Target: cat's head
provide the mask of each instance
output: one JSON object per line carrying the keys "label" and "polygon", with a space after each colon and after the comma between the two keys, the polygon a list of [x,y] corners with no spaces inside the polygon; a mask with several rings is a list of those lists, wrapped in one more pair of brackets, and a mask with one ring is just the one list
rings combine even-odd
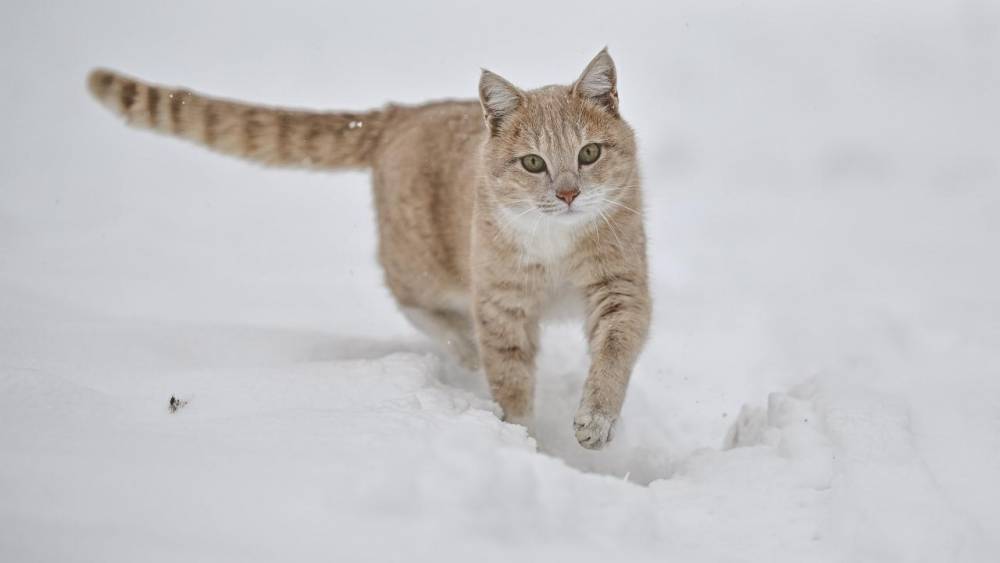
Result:
{"label": "cat's head", "polygon": [[598,220],[632,200],[629,193],[638,189],[637,155],[633,131],[619,115],[616,66],[605,48],[595,57],[572,85],[549,86],[530,91],[522,90],[496,74],[483,69],[479,87],[480,99],[489,133],[484,149],[486,185],[491,200],[510,218],[522,223],[546,220],[571,225]]}

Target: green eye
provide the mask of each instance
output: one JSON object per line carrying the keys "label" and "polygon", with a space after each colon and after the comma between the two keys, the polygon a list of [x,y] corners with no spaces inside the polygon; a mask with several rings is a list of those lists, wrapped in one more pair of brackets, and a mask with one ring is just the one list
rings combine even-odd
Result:
{"label": "green eye", "polygon": [[545,161],[539,156],[532,153],[521,158],[522,165],[528,172],[535,173],[543,172],[546,168]]}
{"label": "green eye", "polygon": [[591,143],[583,147],[578,154],[578,160],[581,165],[588,165],[593,163],[601,156],[601,148],[599,144],[595,143]]}

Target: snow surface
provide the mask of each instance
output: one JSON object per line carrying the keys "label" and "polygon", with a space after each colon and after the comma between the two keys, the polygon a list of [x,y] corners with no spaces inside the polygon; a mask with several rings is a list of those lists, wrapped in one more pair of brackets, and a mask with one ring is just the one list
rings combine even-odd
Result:
{"label": "snow surface", "polygon": [[[0,561],[721,561],[1000,561],[1000,268],[997,251],[1000,207],[1000,10],[994,2],[814,2],[629,4],[502,2],[502,7],[420,2],[409,5],[177,1],[143,3],[96,1],[5,3],[0,7],[0,148]],[[406,324],[380,282],[367,177],[258,169],[172,140],[127,130],[84,95],[83,76],[96,64],[221,95],[305,107],[351,108],[473,94],[481,65],[527,87],[572,79],[604,43],[618,60],[623,112],[637,128],[643,150],[656,307],[653,334],[637,368],[616,440],[605,452],[587,452],[574,443],[571,420],[587,361],[577,326],[547,328],[541,362],[537,436],[498,420],[480,375],[463,373]],[[171,395],[189,402],[172,415],[167,408]]]}

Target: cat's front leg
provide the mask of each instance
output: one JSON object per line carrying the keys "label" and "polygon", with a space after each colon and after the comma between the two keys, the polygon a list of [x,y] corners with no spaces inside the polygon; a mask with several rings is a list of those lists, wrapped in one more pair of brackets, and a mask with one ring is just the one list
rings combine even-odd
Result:
{"label": "cat's front leg", "polygon": [[529,425],[533,415],[535,376],[535,358],[538,345],[538,324],[537,305],[527,289],[509,281],[477,287],[475,298],[476,331],[479,345],[481,362],[486,374],[493,398],[502,407],[505,421]]}
{"label": "cat's front leg", "polygon": [[584,447],[590,449],[602,449],[613,437],[614,426],[620,413],[633,367],[646,338],[650,319],[650,300],[644,275],[624,273],[603,278],[587,286],[585,290],[587,301],[587,333],[591,356],[591,366],[585,383],[580,405],[574,419],[574,427],[577,440]]}

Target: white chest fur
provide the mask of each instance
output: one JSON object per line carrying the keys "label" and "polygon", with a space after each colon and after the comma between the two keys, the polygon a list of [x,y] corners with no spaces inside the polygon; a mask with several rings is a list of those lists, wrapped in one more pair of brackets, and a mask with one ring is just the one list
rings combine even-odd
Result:
{"label": "white chest fur", "polygon": [[521,248],[524,260],[528,263],[539,263],[545,265],[557,264],[571,252],[581,225],[575,222],[561,221],[545,215],[538,211],[523,213],[504,209],[502,219],[507,231]]}
{"label": "white chest fur", "polygon": [[551,321],[573,320],[582,317],[585,305],[582,293],[579,289],[570,284],[565,267],[582,227],[582,221],[564,221],[543,215],[538,212],[518,214],[507,210],[503,221],[522,253],[520,259],[525,265],[540,264],[545,270],[545,294],[542,298],[542,318]]}

